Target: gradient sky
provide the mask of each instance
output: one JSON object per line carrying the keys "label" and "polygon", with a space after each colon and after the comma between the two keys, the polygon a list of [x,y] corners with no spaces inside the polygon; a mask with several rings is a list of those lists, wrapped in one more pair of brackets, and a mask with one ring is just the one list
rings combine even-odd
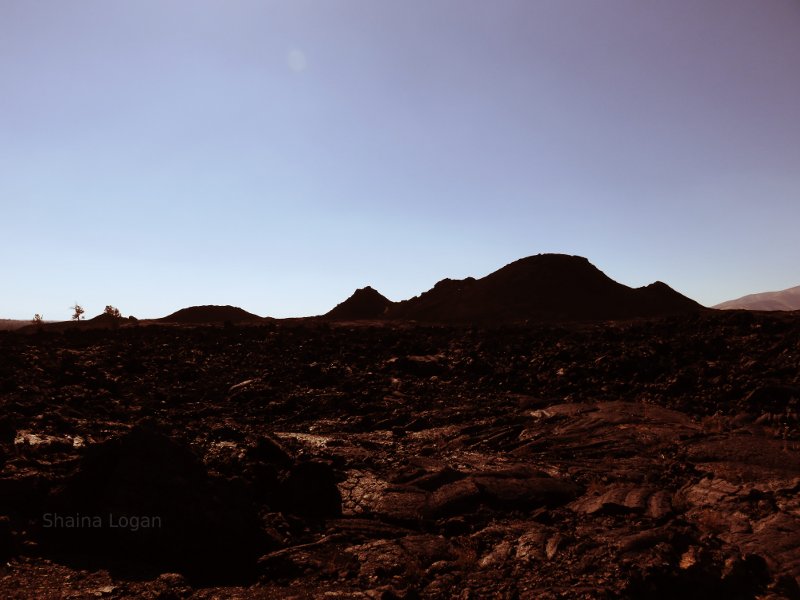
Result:
{"label": "gradient sky", "polygon": [[264,316],[318,315],[368,283],[395,301],[416,295],[444,277],[482,276],[518,258],[542,252],[579,253],[619,282],[636,287],[659,279],[704,304],[800,284],[800,6],[798,0],[484,0],[260,0],[0,0],[0,212],[2,216],[0,317],[66,319],[75,300],[93,317],[108,303],[138,317],[156,317],[194,304],[234,304]]}

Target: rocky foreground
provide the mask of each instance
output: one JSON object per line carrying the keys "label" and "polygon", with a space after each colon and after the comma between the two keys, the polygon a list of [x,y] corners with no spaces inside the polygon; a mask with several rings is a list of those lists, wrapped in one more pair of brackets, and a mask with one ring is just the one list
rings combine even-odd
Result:
{"label": "rocky foreground", "polygon": [[481,329],[359,324],[279,323],[221,328],[153,325],[34,334],[0,333],[0,597],[14,598],[800,598],[800,425],[800,315],[708,312],[689,316],[614,324]]}

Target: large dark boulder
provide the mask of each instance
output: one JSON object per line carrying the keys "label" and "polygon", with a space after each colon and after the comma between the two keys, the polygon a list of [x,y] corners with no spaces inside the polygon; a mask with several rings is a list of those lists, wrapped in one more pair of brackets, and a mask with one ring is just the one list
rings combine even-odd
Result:
{"label": "large dark boulder", "polygon": [[266,550],[256,511],[243,485],[210,476],[190,448],[153,429],[135,426],[127,435],[88,448],[76,472],[61,486],[52,491],[40,523],[40,536],[45,550],[68,559],[88,561],[94,565],[113,568],[115,564],[134,564],[160,572],[180,572],[193,581],[218,583],[246,579],[251,575],[257,558]]}
{"label": "large dark boulder", "polygon": [[304,517],[315,519],[340,516],[342,512],[342,498],[336,483],[336,477],[334,471],[330,465],[324,462],[316,461],[308,461],[299,463],[293,467],[282,484],[279,496],[279,507],[285,512]]}

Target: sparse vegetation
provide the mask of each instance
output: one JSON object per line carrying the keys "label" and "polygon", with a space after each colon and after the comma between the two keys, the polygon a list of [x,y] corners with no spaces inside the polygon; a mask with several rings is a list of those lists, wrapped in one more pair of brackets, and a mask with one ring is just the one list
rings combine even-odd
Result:
{"label": "sparse vegetation", "polygon": [[32,319],[32,323],[36,325],[42,325],[44,321],[42,315],[38,313],[36,313]]}
{"label": "sparse vegetation", "polygon": [[77,302],[71,307],[74,312],[72,316],[72,320],[77,321],[81,320],[85,311]]}
{"label": "sparse vegetation", "polygon": [[122,316],[119,310],[115,307],[111,305],[107,305],[104,310],[104,314],[109,315],[113,317],[121,318]]}

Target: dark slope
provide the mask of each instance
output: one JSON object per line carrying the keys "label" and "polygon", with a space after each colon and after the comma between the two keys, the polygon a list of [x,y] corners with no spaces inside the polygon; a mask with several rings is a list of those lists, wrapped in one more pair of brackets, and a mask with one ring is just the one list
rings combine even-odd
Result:
{"label": "dark slope", "polygon": [[128,322],[127,318],[120,316],[116,316],[106,313],[102,313],[88,320],[87,323],[90,323],[100,325],[108,325],[110,326],[117,325]]}
{"label": "dark slope", "polygon": [[250,322],[263,321],[262,317],[248,312],[238,307],[227,305],[223,306],[217,305],[205,305],[185,308],[157,320],[161,322],[182,323],[211,323],[228,321],[233,323],[236,322]]}
{"label": "dark slope", "polygon": [[346,300],[339,304],[330,311],[324,315],[325,318],[335,320],[349,320],[372,319],[383,317],[387,309],[394,303],[370,286],[365,287],[358,289]]}
{"label": "dark slope", "polygon": [[40,331],[55,333],[60,333],[65,331],[107,329],[112,329],[127,325],[131,322],[128,318],[122,317],[117,317],[106,313],[102,313],[90,319],[77,321],[72,320],[68,321],[48,322],[41,324],[30,324],[17,330],[21,333],[34,333]]}
{"label": "dark slope", "polygon": [[661,282],[637,289],[629,288],[612,280],[583,257],[555,254],[541,254],[516,261],[481,279],[444,280],[422,295],[397,304],[388,311],[389,318],[439,322],[463,322],[500,323],[529,320],[538,321],[615,319],[686,313],[703,309],[699,304],[679,294]]}
{"label": "dark slope", "polygon": [[16,330],[31,324],[31,320],[0,319],[0,331],[7,331]]}
{"label": "dark slope", "polygon": [[679,293],[661,281],[657,281],[647,286],[633,289],[637,303],[634,309],[644,311],[643,316],[658,315],[683,314],[707,309],[695,301]]}

